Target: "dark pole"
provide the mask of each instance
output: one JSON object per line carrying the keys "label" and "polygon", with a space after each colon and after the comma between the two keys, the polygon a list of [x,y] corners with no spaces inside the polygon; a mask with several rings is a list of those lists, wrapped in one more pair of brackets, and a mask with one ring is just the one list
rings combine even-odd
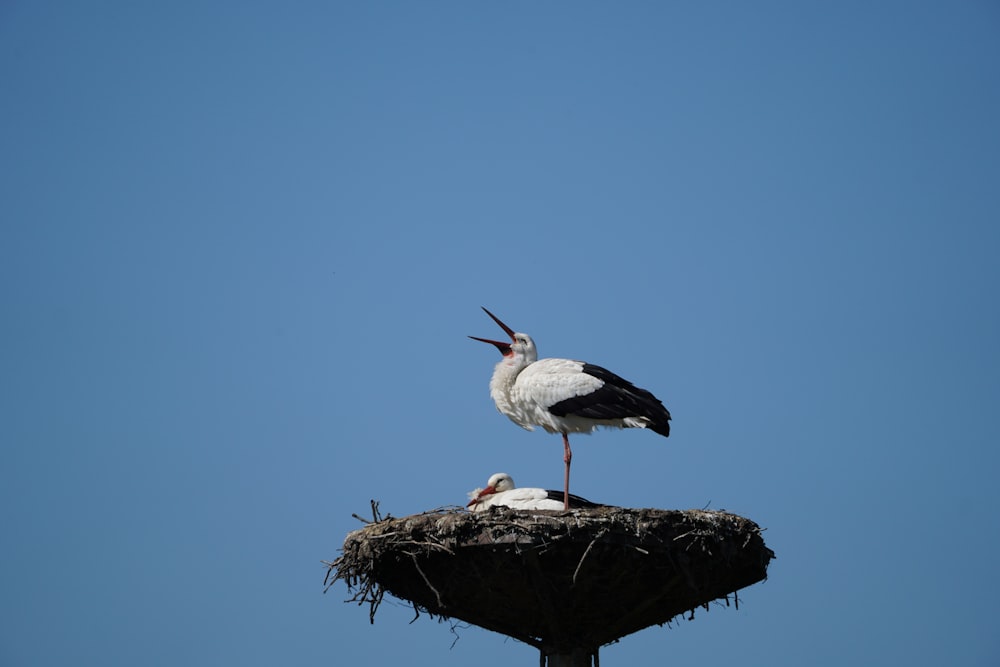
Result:
{"label": "dark pole", "polygon": [[[549,653],[544,646],[541,650],[541,667],[599,667],[598,653],[595,648],[592,653],[589,649],[581,648],[572,649],[568,654],[564,649],[553,649]],[[561,650],[565,652],[555,652]]]}

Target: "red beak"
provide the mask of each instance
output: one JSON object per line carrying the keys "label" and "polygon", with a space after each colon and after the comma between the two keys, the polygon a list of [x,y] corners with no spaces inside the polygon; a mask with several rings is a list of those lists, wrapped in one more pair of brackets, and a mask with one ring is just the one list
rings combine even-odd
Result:
{"label": "red beak", "polygon": [[474,498],[468,503],[467,507],[470,507],[478,503],[480,499],[485,496],[490,495],[496,492],[495,487],[489,486],[480,491],[475,498]]}
{"label": "red beak", "polygon": [[[509,354],[511,350],[510,343],[472,336],[468,336],[472,339],[491,344],[497,347],[501,354],[505,355]],[[511,342],[516,342],[515,332],[487,309],[483,307],[481,308],[498,324],[511,338]]]}

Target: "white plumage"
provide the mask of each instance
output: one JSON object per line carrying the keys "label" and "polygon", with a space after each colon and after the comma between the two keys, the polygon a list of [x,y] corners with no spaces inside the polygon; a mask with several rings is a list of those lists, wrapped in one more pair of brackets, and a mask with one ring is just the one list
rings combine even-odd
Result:
{"label": "white plumage", "polygon": [[[496,473],[490,477],[485,488],[478,488],[469,493],[468,509],[475,512],[484,511],[493,506],[501,506],[523,510],[565,510],[563,492],[547,490],[540,488],[517,488],[511,476],[505,473]],[[599,505],[575,496],[571,496],[571,507],[576,508],[591,508]]]}
{"label": "white plumage", "polygon": [[538,360],[536,346],[529,335],[515,332],[484,307],[486,313],[510,336],[511,342],[469,337],[496,346],[504,357],[495,368],[490,384],[490,392],[498,410],[520,426],[529,430],[539,426],[551,433],[561,433],[563,437],[565,470],[564,506],[568,509],[570,463],[572,456],[568,433],[589,433],[599,427],[630,428],[648,428],[665,437],[669,436],[671,415],[660,400],[652,394],[602,367],[576,360],[552,358]]}
{"label": "white plumage", "polygon": [[[592,404],[609,383],[597,375],[587,372],[592,366],[576,360],[554,358],[538,359],[530,336],[515,333],[516,343],[511,345],[513,353],[499,362],[490,382],[491,395],[499,411],[527,430],[533,430],[536,425],[551,433],[590,433],[599,427],[631,427],[646,428],[652,424],[652,418],[621,411],[609,411],[610,406],[605,406],[603,414],[594,412],[592,417],[582,409],[578,415],[567,405],[565,409],[552,411],[560,403],[576,400],[582,404],[589,396]],[[606,400],[616,400],[610,386]],[[617,397],[618,401],[629,396],[625,394]],[[523,347],[523,353],[515,349],[519,346]]]}

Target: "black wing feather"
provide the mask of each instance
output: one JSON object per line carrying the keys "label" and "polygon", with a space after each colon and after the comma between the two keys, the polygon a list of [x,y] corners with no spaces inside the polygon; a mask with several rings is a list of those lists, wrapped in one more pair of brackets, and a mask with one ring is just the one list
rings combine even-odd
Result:
{"label": "black wing feather", "polygon": [[628,417],[643,417],[650,420],[650,428],[655,432],[665,437],[669,436],[671,415],[660,400],[647,390],[637,387],[630,382],[605,368],[584,362],[581,371],[602,381],[604,386],[588,394],[563,400],[547,408],[551,413],[560,417],[571,415],[594,419],[620,419]]}
{"label": "black wing feather", "polygon": [[[605,506],[588,500],[573,494],[569,494],[570,506],[571,509],[592,509]],[[561,502],[564,501],[564,491],[546,490],[549,499]]]}

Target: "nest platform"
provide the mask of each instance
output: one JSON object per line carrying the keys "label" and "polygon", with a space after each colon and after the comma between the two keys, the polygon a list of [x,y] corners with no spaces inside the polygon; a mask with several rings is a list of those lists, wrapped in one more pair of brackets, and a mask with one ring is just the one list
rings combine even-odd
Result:
{"label": "nest platform", "polygon": [[722,511],[602,508],[566,511],[524,511],[498,507],[477,514],[456,509],[443,509],[405,517],[380,519],[374,502],[375,521],[347,535],[341,556],[328,565],[327,587],[342,579],[354,594],[352,602],[369,603],[371,621],[385,592],[412,603],[416,612],[442,618],[453,618],[507,635],[553,654],[585,649],[595,654],[598,648],[651,625],[662,625],[680,615],[721,599],[728,605],[730,594],[766,578],[768,563],[775,555],[765,544],[758,525],[748,519]]}

